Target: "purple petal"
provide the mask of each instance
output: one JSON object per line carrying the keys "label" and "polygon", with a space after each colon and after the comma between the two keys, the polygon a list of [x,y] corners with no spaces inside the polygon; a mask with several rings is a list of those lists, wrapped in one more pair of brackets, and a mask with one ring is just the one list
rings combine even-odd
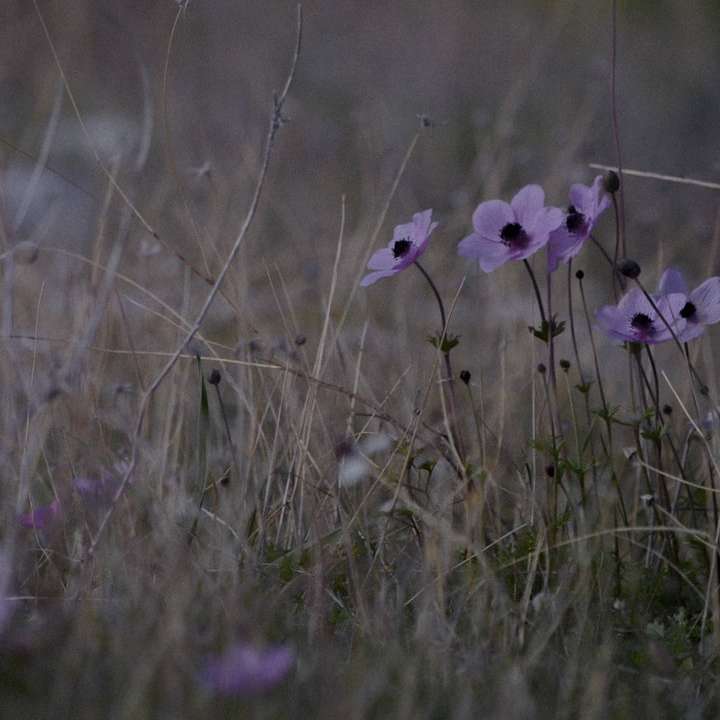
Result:
{"label": "purple petal", "polygon": [[610,194],[605,191],[604,184],[604,179],[602,175],[597,175],[594,180],[592,185],[593,205],[593,210],[592,215],[593,221],[599,217],[604,211],[608,209],[611,203],[611,199]]}
{"label": "purple petal", "polygon": [[571,186],[569,193],[569,199],[572,206],[579,212],[586,216],[590,215],[594,217],[594,197],[592,188],[580,183],[576,183]]}
{"label": "purple petal", "polygon": [[706,326],[699,322],[686,321],[685,329],[675,333],[679,341],[684,343],[696,338],[703,334]]}
{"label": "purple petal", "polygon": [[699,321],[704,324],[713,324],[720,321],[720,277],[711,277],[704,282],[689,294],[689,299],[696,307]]}
{"label": "purple petal", "polygon": [[626,329],[626,322],[623,315],[616,306],[607,305],[601,308],[596,312],[596,320],[600,328],[610,337],[617,340],[625,340],[629,339]]}
{"label": "purple petal", "polygon": [[232,646],[219,656],[209,660],[201,674],[201,680],[209,689],[220,694],[252,696],[266,692],[283,681],[295,663],[295,652],[287,646],[277,646],[261,649],[245,643],[239,643]]}
{"label": "purple petal", "polygon": [[[413,229],[413,240],[414,244],[420,244],[425,241],[434,228],[431,228],[432,218],[432,209],[427,209],[427,210],[420,212],[414,214],[412,223]],[[436,227],[437,223],[434,224]]]}
{"label": "purple petal", "polygon": [[562,225],[550,234],[548,242],[548,268],[549,272],[554,272],[558,267],[560,262],[567,262],[579,252],[585,239],[580,236],[570,233],[564,225]]}
{"label": "purple petal", "polygon": [[667,295],[673,293],[677,293],[688,294],[688,288],[681,271],[676,268],[670,267],[663,272],[658,285],[657,292],[660,295]]}
{"label": "purple petal", "polygon": [[637,314],[642,313],[652,319],[656,319],[656,312],[642,291],[638,288],[632,288],[622,297],[617,306],[625,318],[631,318]]}
{"label": "purple petal", "polygon": [[527,185],[518,192],[513,198],[511,202],[511,206],[519,223],[527,228],[531,222],[544,206],[544,191],[540,185]]}
{"label": "purple petal", "polygon": [[47,528],[60,511],[60,503],[56,498],[49,505],[37,507],[29,513],[23,514],[18,517],[18,521],[21,526],[26,528],[43,529]]}
{"label": "purple petal", "polygon": [[389,248],[384,248],[375,252],[368,261],[367,269],[376,270],[387,270],[392,268],[395,264],[395,259],[392,250]]}
{"label": "purple petal", "polygon": [[672,338],[673,333],[677,336],[681,335],[685,330],[687,324],[685,319],[681,317],[680,313],[687,301],[686,295],[678,293],[675,293],[659,298],[656,302],[659,313],[654,314],[657,318],[654,323],[656,331],[653,337],[653,343],[663,342]]}
{"label": "purple petal", "polygon": [[493,241],[499,240],[500,236],[500,232],[506,224],[515,222],[515,216],[510,205],[500,200],[491,200],[482,203],[478,206],[473,214],[472,220],[474,229],[477,234]]}
{"label": "purple petal", "polygon": [[383,270],[375,272],[370,273],[363,278],[359,284],[363,287],[367,287],[373,284],[379,280],[386,277],[390,277],[396,274],[401,268],[390,270]]}
{"label": "purple petal", "polygon": [[513,257],[507,246],[500,242],[495,242],[477,234],[473,233],[462,240],[458,246],[458,253],[462,256],[478,261],[482,269],[488,273],[498,268]]}
{"label": "purple petal", "polygon": [[565,218],[563,211],[558,208],[550,207],[540,209],[528,222],[524,227],[531,236],[537,237],[541,247],[548,241],[550,233],[556,230],[562,225]]}

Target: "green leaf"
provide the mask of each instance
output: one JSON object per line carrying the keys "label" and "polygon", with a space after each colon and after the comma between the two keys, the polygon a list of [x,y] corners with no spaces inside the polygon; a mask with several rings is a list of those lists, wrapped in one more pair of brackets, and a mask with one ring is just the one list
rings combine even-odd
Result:
{"label": "green leaf", "polygon": [[551,334],[553,338],[558,336],[564,332],[566,325],[566,321],[558,321],[556,316],[554,314],[550,320],[543,320],[538,327],[528,326],[528,330],[533,336],[546,343],[548,342]]}
{"label": "green leaf", "polygon": [[436,348],[439,348],[443,353],[447,354],[459,344],[461,336],[457,335],[446,334],[443,339],[441,335],[437,336],[435,335],[427,337],[428,342]]}

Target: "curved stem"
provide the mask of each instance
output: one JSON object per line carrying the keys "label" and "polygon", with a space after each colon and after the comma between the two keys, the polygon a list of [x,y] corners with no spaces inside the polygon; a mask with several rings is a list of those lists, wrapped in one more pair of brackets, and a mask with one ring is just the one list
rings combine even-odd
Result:
{"label": "curved stem", "polygon": [[460,436],[456,421],[455,396],[452,367],[449,350],[442,350],[444,344],[447,336],[447,318],[443,302],[437,287],[429,274],[416,259],[414,264],[422,274],[428,283],[436,299],[440,313],[442,326],[439,341],[439,347],[442,351],[450,390],[449,398],[450,402],[451,430],[454,436],[456,447],[461,457],[464,453]]}
{"label": "curved stem", "polygon": [[437,288],[434,282],[429,274],[416,259],[413,264],[418,268],[425,278],[430,286],[433,293],[437,301],[441,317],[441,321],[442,325],[441,330],[441,335],[444,337],[447,331],[446,325],[447,325],[445,309],[444,308],[444,304]]}
{"label": "curved stem", "polygon": [[[523,262],[530,276],[538,305],[543,325],[547,322],[541,295],[534,273],[527,259],[524,259]],[[548,325],[548,330],[550,333],[550,329]]]}

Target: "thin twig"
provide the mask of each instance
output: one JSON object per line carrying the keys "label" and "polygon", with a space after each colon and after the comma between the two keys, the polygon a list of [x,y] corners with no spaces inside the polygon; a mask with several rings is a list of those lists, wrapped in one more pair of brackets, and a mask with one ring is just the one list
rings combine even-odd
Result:
{"label": "thin twig", "polygon": [[139,449],[139,441],[145,416],[151,399],[202,325],[239,250],[254,219],[265,184],[276,136],[283,122],[282,109],[294,79],[301,49],[302,31],[302,5],[297,6],[297,29],[296,44],[290,71],[282,93],[274,98],[262,163],[249,209],[236,239],[223,267],[190,329],[180,344],[143,395],[133,434],[131,458],[125,473],[99,526],[96,534],[91,542],[86,555],[86,560],[92,557],[118,502],[129,482],[137,465]]}

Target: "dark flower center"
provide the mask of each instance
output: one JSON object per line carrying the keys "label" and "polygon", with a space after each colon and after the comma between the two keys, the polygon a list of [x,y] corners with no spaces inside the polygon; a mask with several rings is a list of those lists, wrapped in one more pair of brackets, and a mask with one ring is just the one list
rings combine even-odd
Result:
{"label": "dark flower center", "polygon": [[651,318],[647,315],[643,313],[638,313],[633,316],[630,324],[634,328],[642,332],[647,333],[653,331],[653,322]]}
{"label": "dark flower center", "polygon": [[514,248],[524,248],[529,243],[529,238],[523,227],[518,223],[507,223],[501,230],[500,235],[502,242],[509,247]]}
{"label": "dark flower center", "polygon": [[571,233],[578,233],[582,231],[586,223],[586,219],[584,214],[576,210],[575,206],[569,205],[566,221],[567,230]]}
{"label": "dark flower center", "polygon": [[680,311],[680,316],[685,319],[691,319],[695,316],[697,309],[695,305],[692,302],[688,301]]}
{"label": "dark flower center", "polygon": [[409,240],[404,238],[396,241],[393,246],[392,250],[394,259],[399,259],[406,255],[412,246],[412,242]]}

